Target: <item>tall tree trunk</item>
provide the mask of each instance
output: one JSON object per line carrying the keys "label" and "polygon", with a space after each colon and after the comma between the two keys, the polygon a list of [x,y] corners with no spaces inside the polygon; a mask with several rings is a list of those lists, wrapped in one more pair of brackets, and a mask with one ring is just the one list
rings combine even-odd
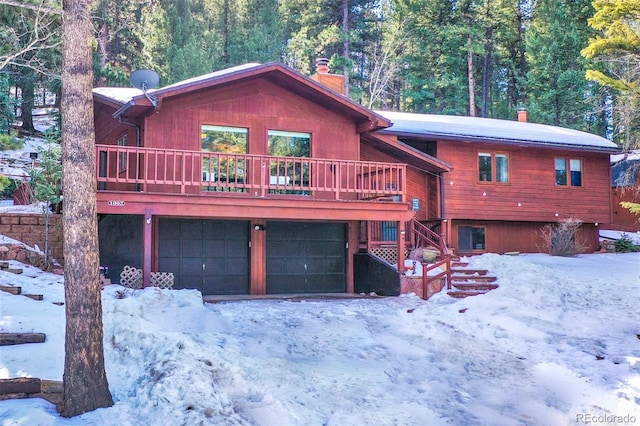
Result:
{"label": "tall tree trunk", "polygon": [[468,37],[467,66],[468,72],[469,100],[469,114],[472,118],[476,116],[475,88],[475,80],[473,58],[472,43],[472,39],[470,34]]}
{"label": "tall tree trunk", "polygon": [[93,0],[63,0],[62,54],[63,58],[62,81],[62,102],[63,178],[65,205],[63,212],[65,273],[66,334],[65,339],[64,400],[60,411],[62,416],[71,417],[99,408],[113,405],[104,367],[103,333],[97,231],[93,106],[92,101],[92,52],[93,30],[90,5]]}
{"label": "tall tree trunk", "polygon": [[33,123],[33,113],[35,97],[34,88],[34,79],[30,76],[25,76],[22,81],[21,88],[22,95],[21,110],[22,125],[21,127],[25,132],[32,133],[36,131]]}
{"label": "tall tree trunk", "polygon": [[350,57],[349,44],[349,0],[343,0],[343,19],[342,23],[343,31],[343,53],[344,61],[343,70],[345,90],[345,96],[349,96],[350,72],[349,62],[350,62],[349,55]]}

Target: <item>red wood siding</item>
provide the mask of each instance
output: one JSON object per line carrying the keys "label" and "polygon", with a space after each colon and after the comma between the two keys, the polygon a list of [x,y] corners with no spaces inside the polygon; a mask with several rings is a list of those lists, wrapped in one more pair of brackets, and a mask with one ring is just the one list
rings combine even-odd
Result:
{"label": "red wood siding", "polygon": [[[411,202],[416,197],[419,201],[419,209],[416,213],[415,219],[422,221],[430,219],[439,218],[439,202],[438,177],[410,166],[407,169],[407,202]],[[361,157],[363,161],[371,161],[398,162],[398,160],[389,155],[376,150],[367,144],[362,144],[361,149]]]}
{"label": "red wood siding", "polygon": [[[451,223],[451,231],[449,237],[449,246],[453,248],[456,253],[467,254],[458,250],[458,226],[485,227],[485,239],[486,249],[476,253],[495,253],[516,252],[531,253],[548,252],[545,242],[539,235],[540,229],[547,223],[535,222],[480,221],[456,220]],[[591,224],[583,224],[578,233],[577,239],[584,243],[588,248],[586,252],[592,252],[598,250],[599,246],[598,235],[598,228]]]}
{"label": "red wood siding", "polygon": [[640,203],[640,194],[637,189],[640,187],[640,178],[635,187],[619,188],[612,188],[611,192],[612,214],[612,222],[605,225],[605,228],[609,229],[620,230],[628,232],[635,232],[640,231],[640,216],[632,214],[628,209],[623,208],[620,204],[620,202],[625,201],[629,202]]}
{"label": "red wood siding", "polygon": [[145,125],[144,146],[155,148],[168,148],[182,150],[200,150],[200,129],[203,124],[245,127],[249,129],[249,154],[267,154],[267,131],[271,129],[304,132],[311,133],[311,157],[352,160],[359,160],[359,136],[352,121],[282,88],[263,80],[248,81],[226,87],[210,89],[165,100],[156,112],[147,118]]}
{"label": "red wood siding", "polygon": [[[500,144],[453,142],[438,142],[438,158],[452,165],[454,170],[444,176],[445,217],[452,219],[506,220],[511,221],[555,221],[565,218],[576,217],[587,223],[605,223],[610,220],[611,212],[609,203],[610,179],[608,154],[528,147],[510,147]],[[477,156],[479,151],[486,152],[507,153],[509,157],[509,183],[496,183],[478,182],[478,163]],[[583,187],[558,187],[555,183],[555,158],[582,159]]]}

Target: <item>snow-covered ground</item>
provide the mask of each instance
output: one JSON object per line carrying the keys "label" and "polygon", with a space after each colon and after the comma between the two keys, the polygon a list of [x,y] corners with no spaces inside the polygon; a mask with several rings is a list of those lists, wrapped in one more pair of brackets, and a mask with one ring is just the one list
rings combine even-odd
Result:
{"label": "snow-covered ground", "polygon": [[[200,293],[192,290],[126,290],[116,285],[105,287],[103,294],[106,370],[115,405],[71,419],[60,419],[53,405],[40,399],[0,401],[0,425],[198,425],[554,425],[595,424],[640,424],[640,253],[583,255],[575,258],[558,258],[540,254],[515,256],[483,255],[471,259],[471,268],[488,268],[499,280],[500,287],[482,296],[458,300],[441,293],[426,302],[414,296],[328,300],[255,300],[203,305]],[[0,292],[0,331],[47,333],[46,343],[0,347],[0,378],[23,376],[62,380],[64,359],[64,307],[53,304],[64,300],[62,278],[14,263],[26,270],[21,276],[0,271],[0,285],[20,285],[28,293],[44,293],[44,302]]]}

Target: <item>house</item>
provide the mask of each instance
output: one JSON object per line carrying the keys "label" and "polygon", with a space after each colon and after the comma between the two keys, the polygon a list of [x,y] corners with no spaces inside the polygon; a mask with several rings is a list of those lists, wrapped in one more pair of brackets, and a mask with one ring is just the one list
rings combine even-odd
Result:
{"label": "house", "polygon": [[388,112],[378,112],[394,124],[379,133],[391,135],[400,142],[433,156],[451,165],[452,171],[442,176],[441,193],[443,200],[441,216],[446,226],[446,243],[459,254],[466,255],[488,252],[538,252],[548,250],[538,231],[545,225],[565,219],[576,218],[584,222],[577,236],[593,251],[598,249],[598,227],[611,221],[611,207],[609,201],[609,155],[619,150],[615,144],[602,137],[570,129],[527,122],[526,111],[521,110],[517,121],[500,120],[483,118]]}
{"label": "house", "polygon": [[632,151],[625,154],[611,155],[611,188],[612,222],[606,224],[604,228],[630,232],[636,232],[640,231],[640,222],[638,217],[620,205],[623,201],[636,203],[640,203],[640,193],[638,189],[640,188],[640,151]]}
{"label": "house", "polygon": [[94,89],[100,256],[101,262],[116,279],[126,265],[142,269],[145,286],[149,284],[152,270],[174,273],[174,288],[197,288],[205,295],[236,294],[353,293],[356,281],[367,281],[368,268],[354,266],[356,256],[361,250],[380,248],[402,267],[405,254],[406,223],[412,223],[416,208],[424,217],[438,218],[439,188],[411,184],[411,179],[422,183],[450,170],[448,165],[425,153],[375,135],[375,131],[392,125],[387,119],[363,107],[326,85],[331,80],[339,90],[342,80],[319,67],[319,82],[278,63],[242,65],[145,92],[129,88],[98,88]]}
{"label": "house", "polygon": [[196,288],[206,295],[245,294],[346,293],[375,291],[379,294],[399,294],[402,290],[401,276],[409,248],[435,246],[443,258],[450,254],[447,244],[459,253],[539,251],[536,232],[542,225],[577,215],[585,222],[583,233],[596,249],[598,224],[610,221],[608,155],[616,150],[615,145],[601,138],[580,132],[528,123],[370,111],[343,95],[343,77],[329,73],[325,63],[319,62],[316,74],[309,78],[279,63],[243,65],[201,76],[158,89],[94,88],[100,256],[101,262],[116,278],[127,264],[141,269],[145,286],[150,284],[152,270],[174,273],[174,288]]}

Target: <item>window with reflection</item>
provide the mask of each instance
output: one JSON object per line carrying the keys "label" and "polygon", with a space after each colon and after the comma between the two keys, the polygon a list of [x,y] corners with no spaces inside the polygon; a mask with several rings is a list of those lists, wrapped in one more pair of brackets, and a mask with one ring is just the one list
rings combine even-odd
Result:
{"label": "window with reflection", "polygon": [[555,182],[557,186],[576,187],[583,187],[583,173],[582,160],[578,159],[555,158]]}
{"label": "window with reflection", "polygon": [[203,155],[202,170],[203,190],[212,191],[243,192],[242,186],[245,181],[245,158],[243,154],[247,154],[248,138],[248,128],[208,125],[201,125],[201,148],[203,152],[214,153],[210,155]]}
{"label": "window with reflection", "polygon": [[508,154],[500,153],[479,152],[478,155],[478,178],[479,182],[486,182],[509,183],[509,158]]}
{"label": "window with reflection", "polygon": [[281,158],[271,160],[270,165],[270,171],[269,184],[275,188],[270,189],[270,193],[305,195],[309,195],[309,162],[305,159],[310,157],[310,145],[311,137],[310,133],[296,132],[277,130],[268,130],[268,155]]}

